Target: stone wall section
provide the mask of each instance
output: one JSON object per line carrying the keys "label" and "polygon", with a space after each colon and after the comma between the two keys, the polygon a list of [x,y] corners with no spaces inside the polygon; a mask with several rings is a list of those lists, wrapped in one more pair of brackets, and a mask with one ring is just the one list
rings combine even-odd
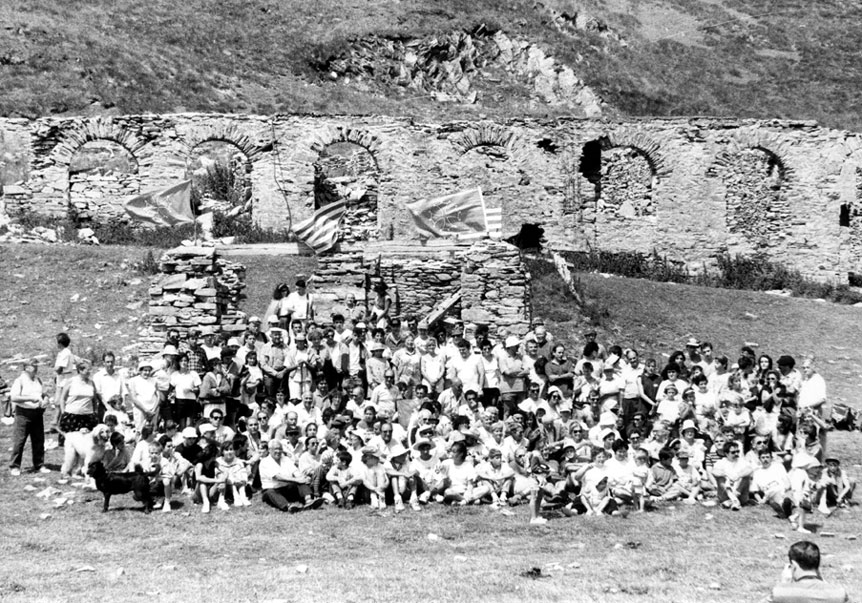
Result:
{"label": "stone wall section", "polygon": [[164,344],[166,332],[169,328],[179,329],[181,338],[185,339],[190,328],[197,327],[211,329],[216,332],[239,333],[245,329],[245,313],[240,310],[240,305],[245,298],[245,268],[240,264],[226,260],[218,255],[213,248],[181,247],[166,252],[159,261],[160,274],[151,279],[148,321],[139,339],[140,352],[145,355],[159,352]]}
{"label": "stone wall section", "polygon": [[519,249],[503,241],[483,240],[474,244],[465,254],[461,277],[461,317],[466,322],[504,327],[511,333],[522,336],[529,332],[532,311],[530,277],[521,258]]}
{"label": "stone wall section", "polygon": [[[92,118],[54,117],[32,121],[0,119],[0,158],[24,179],[4,183],[3,201],[10,216],[32,213],[64,217],[69,211],[71,157],[90,140],[111,140],[135,157],[141,191],[157,189],[184,179],[194,147],[210,139],[234,143],[250,165],[252,217],[263,227],[282,229],[311,215],[315,206],[315,168],[328,145],[346,141],[366,149],[377,169],[376,217],[378,242],[416,243],[416,232],[405,204],[481,185],[488,206],[503,208],[503,238],[516,236],[524,223],[543,227],[546,245],[557,249],[659,252],[694,267],[712,264],[717,253],[750,253],[762,248],[771,259],[788,263],[813,278],[845,280],[848,272],[862,272],[862,257],[854,251],[862,234],[838,225],[842,204],[856,204],[856,170],[862,166],[862,137],[856,133],[820,128],[814,122],[701,118],[660,119],[604,122],[583,119],[483,121],[460,121],[441,124],[381,116],[231,115],[176,114]],[[776,194],[767,168],[753,168],[748,158],[761,152],[779,159],[783,174]],[[601,157],[596,176],[580,171],[590,144],[599,146]],[[370,228],[367,242],[350,233],[356,245],[374,244]],[[765,213],[751,210],[751,203],[770,208]],[[370,221],[373,210],[369,204],[361,220]],[[764,244],[752,245],[751,229]],[[759,191],[756,195],[743,196],[739,191]]]}

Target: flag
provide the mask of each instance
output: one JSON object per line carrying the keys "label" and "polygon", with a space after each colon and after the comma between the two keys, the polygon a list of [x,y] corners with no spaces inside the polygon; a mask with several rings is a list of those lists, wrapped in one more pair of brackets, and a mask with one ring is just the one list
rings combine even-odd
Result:
{"label": "flag", "polygon": [[487,231],[485,217],[484,201],[480,187],[437,198],[414,201],[406,205],[422,238],[448,238],[468,239],[485,237]]}
{"label": "flag", "polygon": [[148,192],[132,198],[124,204],[124,209],[133,219],[161,226],[171,226],[184,223],[193,223],[195,219],[191,206],[190,196],[191,190],[191,180],[186,180],[164,189]]}
{"label": "flag", "polygon": [[493,239],[498,239],[502,238],[502,208],[488,208],[486,211],[486,225],[489,237]]}
{"label": "flag", "polygon": [[328,204],[316,210],[313,216],[297,224],[293,229],[296,236],[314,250],[317,255],[335,247],[339,236],[338,227],[346,211],[347,203],[345,199]]}

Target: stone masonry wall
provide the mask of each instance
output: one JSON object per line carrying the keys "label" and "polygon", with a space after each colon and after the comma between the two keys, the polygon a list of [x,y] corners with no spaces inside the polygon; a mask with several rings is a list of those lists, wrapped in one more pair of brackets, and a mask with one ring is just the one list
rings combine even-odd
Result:
{"label": "stone masonry wall", "polygon": [[190,327],[198,327],[231,334],[243,331],[245,314],[238,309],[244,297],[245,269],[242,265],[220,258],[213,248],[180,247],[166,252],[160,260],[160,274],[152,279],[149,290],[150,296],[148,322],[139,340],[140,352],[145,355],[159,352],[164,343],[166,331],[170,328],[177,328],[184,340]]}
{"label": "stone masonry wall", "polygon": [[465,255],[461,278],[462,295],[461,304],[461,316],[463,320],[476,323],[504,327],[511,333],[522,336],[528,332],[531,324],[531,296],[530,277],[521,258],[519,249],[503,241],[483,240],[474,244]]}
{"label": "stone masonry wall", "polygon": [[[113,141],[134,157],[141,191],[159,189],[184,178],[200,144],[226,140],[245,158],[251,190],[251,213],[260,226],[280,229],[310,216],[315,207],[316,167],[329,146],[347,142],[366,150],[376,168],[376,209],[370,202],[361,209],[363,222],[371,222],[376,212],[376,226],[350,235],[358,246],[379,242],[416,243],[417,233],[406,207],[408,202],[481,186],[488,207],[503,209],[503,238],[516,236],[524,223],[544,228],[545,244],[556,249],[658,252],[696,268],[713,262],[717,254],[762,252],[815,278],[845,281],[849,272],[862,273],[858,220],[857,171],[862,165],[862,135],[824,128],[807,121],[690,118],[619,121],[516,119],[505,121],[463,121],[438,124],[383,116],[230,115],[178,114],[91,118],[52,117],[29,121],[17,119],[0,120],[0,160],[4,166],[2,202],[10,216],[32,213],[62,217],[70,211],[70,163],[78,150],[91,141]],[[839,216],[850,207],[851,227],[840,226]],[[104,219],[98,208],[94,220]]]}

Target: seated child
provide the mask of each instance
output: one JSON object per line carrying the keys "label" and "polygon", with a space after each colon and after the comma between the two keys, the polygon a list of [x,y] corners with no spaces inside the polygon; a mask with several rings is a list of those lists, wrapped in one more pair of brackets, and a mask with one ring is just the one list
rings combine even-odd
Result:
{"label": "seated child", "polygon": [[419,503],[426,503],[430,500],[431,491],[439,480],[439,466],[440,462],[436,446],[433,441],[425,438],[420,438],[412,445],[413,453],[410,465],[410,470],[413,480],[413,486],[410,501],[411,508],[416,510]]}
{"label": "seated child", "polygon": [[107,472],[127,472],[132,470],[131,463],[131,453],[126,446],[124,434],[114,431],[110,436],[110,442],[111,448],[105,452],[102,461]]}
{"label": "seated child", "polygon": [[215,474],[217,491],[219,496],[217,505],[219,509],[224,510],[230,509],[226,500],[226,492],[230,491],[233,496],[234,506],[247,506],[251,504],[246,495],[245,489],[248,484],[248,474],[244,462],[238,458],[232,441],[226,441],[221,446],[222,455],[216,459],[216,469]]}
{"label": "seated child", "polygon": [[362,462],[364,466],[362,470],[362,490],[366,496],[372,509],[378,509],[382,510],[386,508],[385,497],[386,490],[389,484],[389,480],[386,474],[384,467],[380,462],[379,450],[373,446],[366,446],[362,448]]}
{"label": "seated child", "polygon": [[502,504],[506,504],[508,493],[511,489],[515,474],[510,466],[502,463],[502,451],[498,448],[491,448],[487,460],[476,467],[477,485],[474,493],[475,501],[481,501],[483,497],[490,497],[492,509]]}
{"label": "seated child", "polygon": [[336,504],[341,507],[352,508],[355,498],[356,491],[362,480],[351,467],[353,457],[349,452],[342,450],[336,455],[337,463],[327,472],[326,479],[331,493],[324,494],[325,499]]}
{"label": "seated child", "polygon": [[183,476],[192,468],[190,463],[175,451],[173,442],[170,436],[164,435],[156,441],[160,452],[157,463],[153,463],[154,468],[158,466],[158,478],[161,482],[164,494],[163,512],[170,512],[174,485],[181,485]]}
{"label": "seated child", "polygon": [[211,501],[218,493],[216,473],[218,446],[214,443],[206,443],[199,454],[194,467],[195,483],[195,492],[194,501],[202,503],[202,513],[209,513]]}
{"label": "seated child", "polygon": [[[410,491],[412,501],[412,483],[410,466],[407,461],[408,451],[401,444],[397,444],[389,450],[389,458],[384,464],[384,469],[389,480],[391,493],[392,491],[396,513],[400,512],[404,510],[404,496]],[[411,507],[418,511],[418,500],[414,506],[411,502]]]}
{"label": "seated child", "polygon": [[852,496],[855,488],[855,483],[840,466],[840,460],[833,457],[825,458],[826,471],[822,479],[825,490],[825,494],[821,501],[821,510],[826,509],[826,514],[829,515],[838,507],[844,507],[851,503]]}

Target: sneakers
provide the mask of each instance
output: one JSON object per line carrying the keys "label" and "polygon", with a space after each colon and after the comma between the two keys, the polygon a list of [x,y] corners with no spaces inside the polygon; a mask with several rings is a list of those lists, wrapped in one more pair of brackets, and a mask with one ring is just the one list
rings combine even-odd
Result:
{"label": "sneakers", "polygon": [[41,466],[38,470],[39,473],[46,474],[51,473],[51,470],[44,466]]}
{"label": "sneakers", "polygon": [[442,504],[445,500],[444,496],[439,494],[435,496],[435,501]]}
{"label": "sneakers", "polygon": [[10,475],[14,477],[17,477],[21,475],[21,473],[20,468],[14,467],[10,469]]}
{"label": "sneakers", "polygon": [[172,511],[170,501],[165,501],[162,508],[162,512],[167,513]]}
{"label": "sneakers", "polygon": [[224,511],[228,511],[230,508],[228,504],[224,498],[220,498],[217,504],[217,506],[220,510]]}
{"label": "sneakers", "polygon": [[10,416],[6,416],[1,419],[0,418],[0,422],[4,425],[10,426],[14,424],[14,417]]}
{"label": "sneakers", "polygon": [[413,511],[421,511],[421,506],[418,500],[414,499],[410,501],[410,506]]}
{"label": "sneakers", "polygon": [[535,516],[537,517],[533,517],[530,521],[530,525],[543,525],[548,523],[548,520],[543,517],[539,516]]}
{"label": "sneakers", "polygon": [[336,501],[335,500],[334,496],[328,492],[327,492],[323,494],[323,500],[324,500],[326,504],[332,504]]}
{"label": "sneakers", "polygon": [[430,491],[425,490],[418,498],[419,502],[423,504],[427,504],[429,502],[430,498]]}

